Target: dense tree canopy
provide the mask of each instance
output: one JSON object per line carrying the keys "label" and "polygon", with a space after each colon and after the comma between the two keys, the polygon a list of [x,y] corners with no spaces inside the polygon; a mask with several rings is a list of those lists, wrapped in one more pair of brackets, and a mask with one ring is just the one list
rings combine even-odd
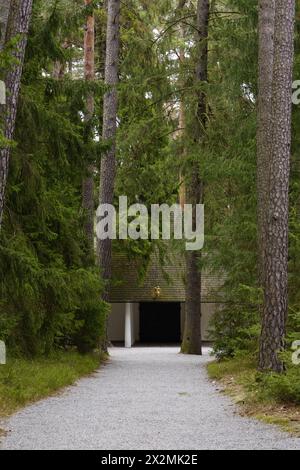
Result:
{"label": "dense tree canopy", "polygon": [[[283,330],[278,343],[287,347],[300,336],[299,217],[299,106],[293,105],[292,122],[284,133],[279,125],[278,113],[290,110],[283,103],[283,93],[288,96],[290,84],[282,92],[279,58],[281,32],[276,21],[274,55],[276,73],[272,74],[272,118],[268,116],[262,94],[264,66],[263,30],[261,9],[275,2],[240,0],[213,1],[131,0],[121,2],[119,51],[106,41],[107,1],[34,0],[21,83],[14,139],[5,138],[5,124],[0,131],[1,147],[11,154],[7,184],[0,247],[1,293],[0,300],[0,335],[15,352],[33,354],[47,353],[56,347],[76,345],[83,350],[96,347],[105,322],[107,306],[101,299],[105,288],[93,256],[87,256],[86,211],[82,204],[82,184],[89,176],[93,181],[92,205],[97,206],[99,183],[105,172],[117,169],[107,193],[101,193],[100,201],[126,194],[130,203],[171,203],[177,201],[180,190],[196,185],[196,199],[204,201],[206,222],[204,256],[196,258],[198,273],[203,267],[218,274],[224,281],[222,288],[224,303],[211,325],[215,351],[219,357],[258,353],[262,313],[268,310],[266,291],[264,266],[266,225],[263,211],[272,206],[278,182],[275,177],[265,191],[266,177],[260,170],[270,163],[272,175],[284,154],[276,155],[272,142],[284,134],[288,146],[290,128],[292,132],[291,174],[289,180],[290,200],[281,206],[289,216],[289,247],[285,236],[289,288],[288,299],[282,288],[280,303],[289,301],[286,337]],[[158,247],[163,254],[164,243],[127,240],[115,243],[115,248],[142,259],[146,268],[151,252]],[[95,23],[94,76],[87,80],[84,58],[84,31],[88,16]],[[8,37],[0,54],[0,80],[16,67],[17,37]],[[294,78],[300,74],[299,5],[297,1],[295,39]],[[270,276],[276,276],[276,265],[271,247],[268,251]],[[112,134],[107,127],[107,112],[116,125]],[[203,10],[209,6],[207,28],[203,28]],[[278,247],[278,236],[279,224],[270,240]],[[294,17],[293,2],[288,2],[291,22]],[[87,104],[91,98],[90,114],[87,120]],[[273,119],[271,131],[263,127]],[[266,142],[265,136],[272,131],[276,133]],[[292,22],[290,23],[290,44],[293,40]],[[278,0],[277,15],[284,4]],[[286,148],[285,162],[289,161],[289,152]],[[118,98],[117,103],[111,100],[115,92]],[[108,73],[107,66],[118,68]],[[116,141],[115,153],[111,139]],[[113,54],[113,61],[105,60]]]}

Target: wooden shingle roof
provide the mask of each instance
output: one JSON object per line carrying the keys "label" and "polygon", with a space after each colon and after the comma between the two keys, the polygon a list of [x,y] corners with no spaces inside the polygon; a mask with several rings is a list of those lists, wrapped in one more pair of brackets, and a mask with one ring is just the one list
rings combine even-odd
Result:
{"label": "wooden shingle roof", "polygon": [[[146,274],[141,280],[139,274],[139,266],[137,262],[129,260],[127,256],[116,252],[113,256],[112,266],[113,280],[110,290],[110,302],[112,303],[157,301],[174,302],[185,302],[185,262],[184,257],[177,254],[169,257],[169,260],[162,268],[158,260],[154,255]],[[205,270],[202,274],[202,302],[221,302],[221,297],[219,291],[222,285],[222,281],[218,275],[209,273]],[[160,287],[160,296],[155,298],[155,288]]]}

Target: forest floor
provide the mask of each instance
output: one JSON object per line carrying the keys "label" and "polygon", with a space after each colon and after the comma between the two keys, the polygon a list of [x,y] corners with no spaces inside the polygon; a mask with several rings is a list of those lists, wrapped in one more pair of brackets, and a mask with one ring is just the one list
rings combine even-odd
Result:
{"label": "forest floor", "polygon": [[268,392],[262,395],[260,385],[257,381],[257,370],[256,363],[251,359],[238,357],[240,358],[227,360],[219,362],[211,362],[207,367],[210,378],[218,383],[221,388],[220,391],[229,396],[239,407],[241,416],[256,418],[266,423],[277,425],[283,430],[290,433],[295,436],[300,437],[300,406],[290,403],[269,398],[267,398]]}
{"label": "forest floor", "polygon": [[[22,359],[9,359],[7,365],[0,365],[0,418],[6,417],[28,404],[37,401],[54,393],[66,386],[73,384],[79,378],[89,374],[99,367],[100,359],[99,354],[81,355],[75,352],[64,352],[62,353],[57,353],[48,358],[43,358],[30,360]],[[0,436],[4,432],[0,430]]]}
{"label": "forest floor", "polygon": [[239,411],[230,398],[221,394],[215,384],[207,376],[207,365],[211,360],[208,350],[203,357],[181,355],[178,348],[140,347],[131,349],[119,348],[111,348],[111,358],[92,376],[82,379],[62,393],[26,407],[2,423],[7,432],[6,437],[2,439],[2,449],[71,449],[126,450],[136,449],[159,450],[176,449],[180,450],[223,449],[300,449],[300,439],[291,437],[274,426],[263,423],[248,417],[240,417]]}

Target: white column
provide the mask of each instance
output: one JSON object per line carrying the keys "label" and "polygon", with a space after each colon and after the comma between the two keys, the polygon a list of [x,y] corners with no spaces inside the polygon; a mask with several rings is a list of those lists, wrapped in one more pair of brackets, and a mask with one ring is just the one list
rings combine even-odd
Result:
{"label": "white column", "polygon": [[6,347],[4,342],[2,341],[0,341],[0,363],[1,365],[5,365],[6,363]]}
{"label": "white column", "polygon": [[1,105],[5,105],[6,103],[6,87],[5,82],[4,82],[0,80],[0,103]]}
{"label": "white column", "polygon": [[125,310],[125,347],[127,348],[131,348],[133,343],[132,332],[133,331],[132,324],[132,304],[130,303],[126,303]]}

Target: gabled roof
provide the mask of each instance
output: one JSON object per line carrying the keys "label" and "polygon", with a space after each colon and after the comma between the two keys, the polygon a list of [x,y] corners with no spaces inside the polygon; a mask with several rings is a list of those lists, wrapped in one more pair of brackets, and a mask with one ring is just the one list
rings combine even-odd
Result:
{"label": "gabled roof", "polygon": [[[183,256],[177,254],[168,257],[169,259],[163,267],[161,267],[158,258],[154,256],[149,265],[146,275],[141,280],[139,274],[139,265],[137,261],[129,260],[126,255],[114,252],[112,264],[113,281],[110,291],[110,302],[114,303],[154,301],[152,300],[171,302],[185,302],[185,260]],[[221,276],[204,271],[202,274],[202,302],[221,302],[222,300],[219,291],[222,284]],[[159,297],[155,297],[155,288],[160,287],[160,293]]]}

